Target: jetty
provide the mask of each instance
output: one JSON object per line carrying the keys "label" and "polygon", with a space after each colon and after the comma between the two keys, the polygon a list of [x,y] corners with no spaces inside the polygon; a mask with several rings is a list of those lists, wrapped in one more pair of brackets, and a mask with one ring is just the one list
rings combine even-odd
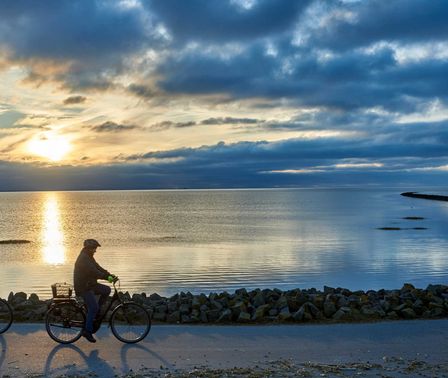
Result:
{"label": "jetty", "polygon": [[440,195],[425,194],[421,194],[416,192],[405,192],[400,194],[403,195],[401,196],[416,198],[432,200],[443,201],[448,201],[448,196]]}

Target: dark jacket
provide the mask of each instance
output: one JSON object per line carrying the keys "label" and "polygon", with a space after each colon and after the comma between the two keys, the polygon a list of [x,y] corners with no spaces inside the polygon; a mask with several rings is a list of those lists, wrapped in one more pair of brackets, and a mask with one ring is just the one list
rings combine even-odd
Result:
{"label": "dark jacket", "polygon": [[81,250],[81,251],[75,263],[74,274],[74,287],[76,295],[80,296],[93,287],[97,283],[97,279],[103,279],[107,280],[110,273],[99,265],[95,260],[92,253],[85,248]]}

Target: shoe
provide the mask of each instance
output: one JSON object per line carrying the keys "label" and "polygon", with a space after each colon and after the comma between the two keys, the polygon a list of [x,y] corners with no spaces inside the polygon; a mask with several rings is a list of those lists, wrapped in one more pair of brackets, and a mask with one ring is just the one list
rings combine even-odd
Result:
{"label": "shoe", "polygon": [[92,333],[85,330],[82,332],[82,336],[86,338],[89,342],[94,343],[96,342],[96,339],[93,337]]}

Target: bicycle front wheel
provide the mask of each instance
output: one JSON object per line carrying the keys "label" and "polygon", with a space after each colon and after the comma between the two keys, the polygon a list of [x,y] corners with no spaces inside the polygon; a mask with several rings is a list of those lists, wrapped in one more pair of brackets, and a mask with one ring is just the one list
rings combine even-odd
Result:
{"label": "bicycle front wheel", "polygon": [[125,343],[136,343],[144,339],[150,331],[151,325],[150,317],[147,311],[139,304],[130,302],[122,304],[116,307],[112,313],[110,322],[111,324],[111,329],[115,337],[119,340]]}
{"label": "bicycle front wheel", "polygon": [[49,335],[54,341],[64,344],[72,343],[76,341],[81,337],[85,322],[85,313],[78,307],[71,303],[60,303],[62,304],[57,304],[50,308],[46,316],[46,328]]}
{"label": "bicycle front wheel", "polygon": [[0,300],[0,334],[1,334],[7,331],[10,327],[12,323],[13,319],[13,314],[12,310],[10,306],[5,300],[1,299]]}

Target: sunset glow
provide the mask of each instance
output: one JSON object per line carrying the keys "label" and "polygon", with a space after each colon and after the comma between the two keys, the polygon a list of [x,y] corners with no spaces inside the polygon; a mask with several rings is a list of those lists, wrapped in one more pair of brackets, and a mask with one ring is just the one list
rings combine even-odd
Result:
{"label": "sunset glow", "polygon": [[71,149],[71,146],[69,142],[65,137],[56,135],[46,134],[34,139],[29,142],[28,147],[29,152],[38,156],[43,157],[51,161],[58,161],[62,160]]}

